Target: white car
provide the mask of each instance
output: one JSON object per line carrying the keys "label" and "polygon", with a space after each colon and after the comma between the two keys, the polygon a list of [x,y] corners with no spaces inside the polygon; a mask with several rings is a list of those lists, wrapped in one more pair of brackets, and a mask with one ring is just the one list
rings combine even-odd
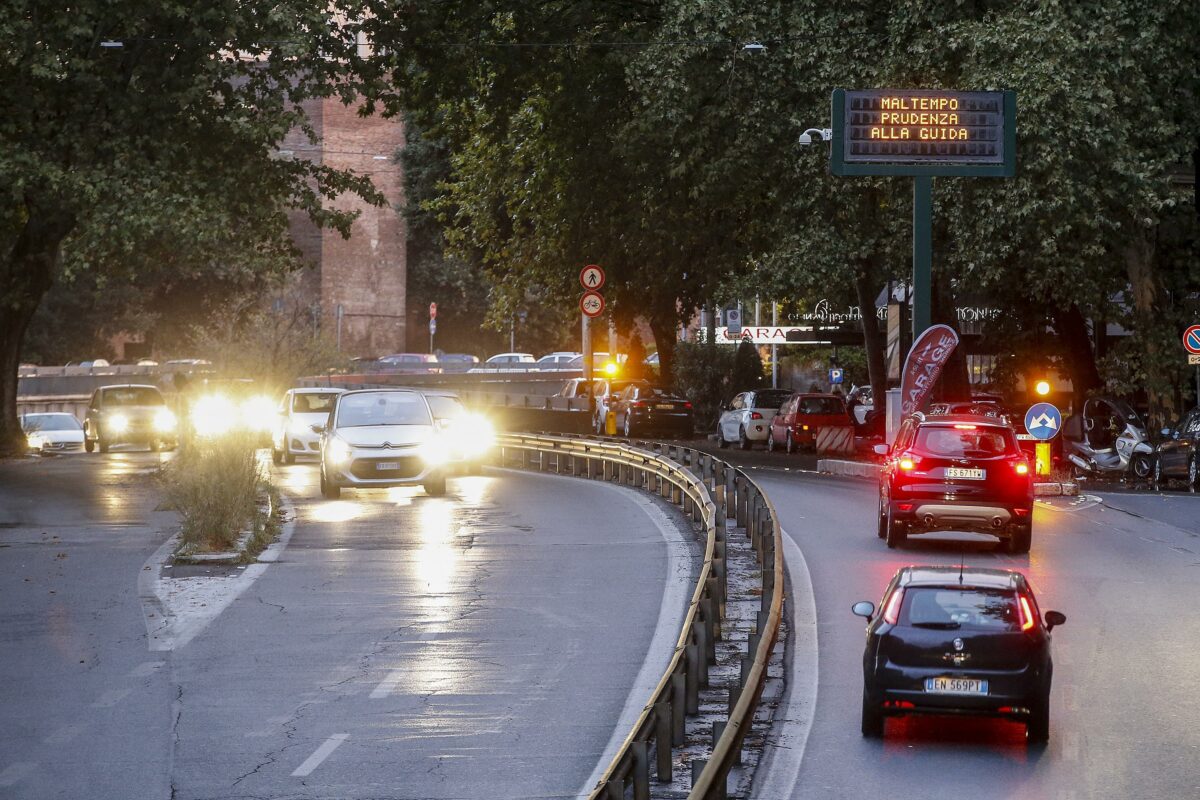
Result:
{"label": "white car", "polygon": [[272,455],[275,463],[292,464],[298,455],[319,455],[320,436],[312,430],[312,425],[323,425],[327,420],[335,397],[345,390],[337,388],[295,388],[287,391],[279,405],[272,435]]}
{"label": "white car", "polygon": [[489,357],[484,364],[469,370],[470,373],[502,372],[511,371],[537,371],[537,362],[531,353],[501,353]]}
{"label": "white car", "polygon": [[440,496],[446,492],[446,469],[454,464],[454,446],[450,439],[435,422],[429,403],[420,392],[406,389],[366,389],[345,392],[336,396],[327,423],[315,426],[321,434],[320,482],[322,495],[328,499],[338,499],[343,488],[380,488],[421,485],[429,495]]}
{"label": "white car", "polygon": [[717,426],[718,445],[723,448],[736,441],[742,450],[750,450],[755,442],[766,442],[770,429],[771,421],[779,411],[780,407],[792,394],[791,390],[775,389],[763,389],[739,393],[722,411]]}
{"label": "white car", "polygon": [[73,414],[60,412],[30,413],[21,416],[21,427],[27,438],[28,449],[32,453],[47,454],[83,451],[84,445],[84,435],[83,426]]}
{"label": "white car", "polygon": [[574,358],[582,356],[580,353],[567,351],[560,351],[545,355],[538,359],[536,363],[538,369],[543,371],[564,370],[569,369],[569,364]]}

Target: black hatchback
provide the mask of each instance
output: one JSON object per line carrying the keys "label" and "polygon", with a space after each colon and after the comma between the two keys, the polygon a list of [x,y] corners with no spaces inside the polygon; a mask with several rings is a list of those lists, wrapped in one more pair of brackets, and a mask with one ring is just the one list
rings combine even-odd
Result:
{"label": "black hatchback", "polygon": [[1045,742],[1049,735],[1049,697],[1052,674],[1050,631],[1067,620],[1063,614],[1050,610],[1042,617],[1030,586],[1022,573],[1010,570],[950,567],[908,566],[895,573],[882,598],[879,614],[869,600],[854,604],[852,612],[869,620],[863,664],[862,735],[881,738],[886,717],[911,714],[976,715],[1015,719],[1026,723],[1028,741]]}

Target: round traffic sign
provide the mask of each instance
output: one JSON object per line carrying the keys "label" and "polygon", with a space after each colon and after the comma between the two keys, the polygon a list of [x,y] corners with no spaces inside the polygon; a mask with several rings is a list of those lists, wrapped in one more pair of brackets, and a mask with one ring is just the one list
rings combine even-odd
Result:
{"label": "round traffic sign", "polygon": [[1024,419],[1025,427],[1030,436],[1038,440],[1050,440],[1058,434],[1062,425],[1062,417],[1060,412],[1053,404],[1041,402],[1033,405],[1028,409]]}
{"label": "round traffic sign", "polygon": [[1200,354],[1200,325],[1192,325],[1185,330],[1183,337],[1183,343],[1186,350],[1192,354]]}
{"label": "round traffic sign", "polygon": [[429,306],[429,316],[431,320],[436,319],[437,315],[437,302],[431,302]]}
{"label": "round traffic sign", "polygon": [[598,292],[589,290],[582,295],[579,303],[582,313],[590,318],[594,318],[600,315],[604,311],[605,303],[603,296]]}
{"label": "round traffic sign", "polygon": [[602,268],[597,265],[586,265],[580,273],[580,282],[583,287],[588,290],[597,290],[603,287],[605,280],[605,274]]}

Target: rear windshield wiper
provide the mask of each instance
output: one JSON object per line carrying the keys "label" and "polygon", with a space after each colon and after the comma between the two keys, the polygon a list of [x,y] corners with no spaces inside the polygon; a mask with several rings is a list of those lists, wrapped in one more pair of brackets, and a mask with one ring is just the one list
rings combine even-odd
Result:
{"label": "rear windshield wiper", "polygon": [[952,621],[946,622],[921,622],[911,623],[912,627],[947,630],[953,629],[957,629],[961,627],[960,623]]}

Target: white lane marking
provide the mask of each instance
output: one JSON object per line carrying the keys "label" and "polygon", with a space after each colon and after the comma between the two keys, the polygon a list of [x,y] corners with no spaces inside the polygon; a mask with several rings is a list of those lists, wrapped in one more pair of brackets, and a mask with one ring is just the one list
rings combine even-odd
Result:
{"label": "white lane marking", "polygon": [[372,699],[378,699],[385,698],[396,689],[406,672],[407,671],[398,669],[391,672],[382,680],[368,696]]}
{"label": "white lane marking", "polygon": [[1078,711],[1077,691],[1075,685],[1067,685],[1063,687],[1062,694],[1064,708],[1069,711]]}
{"label": "white lane marking", "polygon": [[91,704],[91,708],[110,708],[114,706],[130,694],[132,689],[127,688],[125,689],[115,689],[104,692],[96,701]]}
{"label": "white lane marking", "polygon": [[50,745],[60,745],[67,744],[81,733],[86,727],[86,723],[77,723],[69,725],[62,726],[44,739],[42,743]]}
{"label": "white lane marking", "polygon": [[1062,757],[1065,762],[1077,762],[1079,758],[1080,740],[1078,731],[1068,731],[1063,736],[1063,740]]}
{"label": "white lane marking", "polygon": [[331,736],[290,775],[294,777],[304,777],[310,774],[349,737],[349,733],[339,733]]}
{"label": "white lane marking", "polygon": [[178,534],[165,541],[147,561],[139,574],[138,589],[148,636],[148,649],[152,651],[171,651],[184,647],[264,573],[270,563],[278,560],[294,533],[296,521],[295,509],[287,497],[281,495],[280,504],[286,516],[279,539],[260,554],[257,563],[251,565],[234,577],[221,579],[216,583],[195,579],[164,578],[162,574],[164,563],[178,543]]}
{"label": "white lane marking", "polygon": [[165,662],[161,661],[149,661],[141,664],[129,672],[129,677],[148,677],[164,666]]}
{"label": "white lane marking", "polygon": [[754,782],[751,797],[772,800],[789,797],[793,794],[815,715],[819,681],[817,613],[811,575],[800,547],[787,531],[781,529],[785,568],[791,588],[786,607],[790,608],[789,624],[793,642],[787,682],[787,695],[769,734],[764,761]]}
{"label": "white lane marking", "polygon": [[656,526],[667,544],[667,560],[664,591],[657,621],[647,654],[630,688],[625,704],[612,735],[592,773],[576,793],[576,798],[589,796],[655,689],[672,655],[694,585],[691,574],[691,561],[686,540],[680,530],[648,495],[637,490],[603,482],[591,482],[588,486],[601,486],[637,503]]}
{"label": "white lane marking", "polygon": [[8,787],[15,784],[34,770],[37,765],[33,762],[17,762],[12,764],[0,773],[0,787]]}

